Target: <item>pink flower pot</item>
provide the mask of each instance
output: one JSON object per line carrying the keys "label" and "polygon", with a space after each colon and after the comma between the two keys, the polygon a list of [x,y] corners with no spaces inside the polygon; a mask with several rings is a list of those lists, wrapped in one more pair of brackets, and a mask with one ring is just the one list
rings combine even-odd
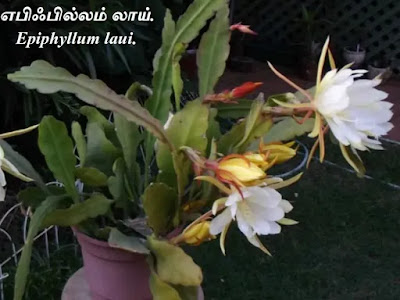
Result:
{"label": "pink flower pot", "polygon": [[149,281],[150,271],[146,261],[146,255],[137,254],[110,247],[106,242],[94,239],[76,230],[74,230],[81,248],[84,264],[85,276],[90,288],[92,296],[92,300],[151,300],[152,296],[149,287]]}
{"label": "pink flower pot", "polygon": [[[110,247],[106,242],[97,240],[86,235],[73,228],[75,234],[81,247],[84,265],[84,269],[85,277],[90,289],[91,295],[91,300],[149,300],[153,299],[149,286],[150,269],[146,261],[146,255],[138,254]],[[204,294],[201,286],[198,290],[198,300],[204,300]]]}

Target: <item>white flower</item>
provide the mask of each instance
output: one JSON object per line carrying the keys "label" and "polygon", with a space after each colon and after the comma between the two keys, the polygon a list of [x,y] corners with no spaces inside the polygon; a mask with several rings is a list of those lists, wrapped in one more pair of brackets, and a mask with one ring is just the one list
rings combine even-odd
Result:
{"label": "white flower", "polygon": [[275,190],[269,187],[247,187],[242,189],[243,198],[237,191],[230,195],[225,203],[226,209],[211,221],[210,232],[213,236],[219,234],[225,230],[233,220],[236,220],[240,230],[254,246],[264,249],[257,236],[262,235],[277,234],[281,232],[281,226],[276,222],[284,218],[284,214],[294,209],[287,200],[283,200],[281,194]]}
{"label": "white flower", "polygon": [[387,98],[388,94],[375,88],[380,83],[380,79],[369,80],[365,79],[353,80],[362,75],[368,71],[362,70],[353,70],[345,68],[340,70],[335,69],[328,72],[323,78],[316,92],[314,99],[314,104],[318,112],[322,115],[329,125],[333,133],[340,143],[346,146],[351,146],[356,149],[364,151],[369,148],[374,149],[382,149],[377,138],[388,133],[394,126],[389,122],[393,114],[390,109],[394,105],[388,102],[382,101]]}

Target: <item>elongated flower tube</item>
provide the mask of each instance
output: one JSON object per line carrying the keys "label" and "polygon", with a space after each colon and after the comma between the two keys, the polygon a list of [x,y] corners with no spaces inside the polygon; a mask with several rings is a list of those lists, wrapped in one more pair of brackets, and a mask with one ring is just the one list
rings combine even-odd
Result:
{"label": "elongated flower tube", "polygon": [[182,241],[190,245],[197,246],[203,243],[204,242],[209,241],[216,238],[215,237],[215,236],[210,234],[210,221],[204,221],[193,226],[186,231],[183,232],[182,237]]}
{"label": "elongated flower tube", "polygon": [[232,31],[236,30],[246,34],[254,35],[258,35],[257,32],[254,31],[250,29],[250,25],[244,25],[240,22],[241,23],[234,24],[230,26],[230,30]]}
{"label": "elongated flower tube", "polygon": [[227,90],[221,93],[209,95],[206,95],[203,101],[205,103],[219,103],[217,102],[225,103],[229,103],[234,104],[238,103],[236,100],[244,97],[255,91],[255,90],[263,84],[262,82],[245,82],[245,83],[231,90],[231,91]]}
{"label": "elongated flower tube", "polygon": [[254,91],[264,83],[261,82],[246,82],[240,86],[233,89],[230,93],[231,98],[237,99],[242,98],[246,96]]}
{"label": "elongated flower tube", "polygon": [[[296,112],[306,112],[304,120],[315,113],[315,120],[314,128],[309,136],[318,138],[311,152],[310,159],[319,144],[320,150],[320,161],[323,161],[325,152],[324,135],[330,127],[333,134],[339,142],[343,155],[352,167],[359,173],[361,168],[357,167],[356,163],[350,155],[353,151],[353,156],[360,163],[356,150],[383,149],[378,139],[389,132],[394,127],[390,122],[393,115],[391,110],[392,104],[384,101],[388,94],[375,88],[382,81],[377,78],[372,80],[364,79],[354,80],[368,72],[364,70],[350,70],[350,65],[338,70],[328,47],[329,43],[329,37],[323,48],[318,67],[315,91],[313,95],[298,86],[276,70],[271,64],[270,67],[275,74],[304,95],[310,102],[298,104],[289,104],[276,101],[280,106],[292,108]],[[332,69],[322,77],[322,72],[327,53],[329,57],[329,61]],[[350,153],[347,148],[351,149]]]}
{"label": "elongated flower tube", "polygon": [[[258,235],[266,235],[277,234],[281,232],[281,226],[277,223],[284,218],[285,214],[291,211],[293,207],[287,200],[283,200],[281,194],[275,190],[269,187],[244,187],[240,192],[232,192],[225,203],[226,208],[211,221],[210,228],[210,233],[214,235],[222,234],[224,236],[232,221],[236,221],[240,230],[246,237],[250,243],[264,251],[265,253],[269,254],[268,250],[264,247],[258,238]],[[224,253],[224,247],[221,246]]]}

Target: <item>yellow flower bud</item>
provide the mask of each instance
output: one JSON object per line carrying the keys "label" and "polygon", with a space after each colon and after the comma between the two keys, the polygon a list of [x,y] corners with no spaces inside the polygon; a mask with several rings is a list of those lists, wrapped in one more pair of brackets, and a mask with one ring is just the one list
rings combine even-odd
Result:
{"label": "yellow flower bud", "polygon": [[265,155],[256,153],[249,153],[244,155],[246,159],[253,163],[263,170],[265,171],[269,167],[270,163],[267,161],[267,157]]}
{"label": "yellow flower bud", "polygon": [[260,148],[261,151],[266,154],[268,153],[267,162],[271,162],[276,159],[275,163],[278,164],[283,163],[289,160],[295,156],[296,154],[296,150],[290,147],[294,146],[294,142],[289,142],[291,143],[283,144],[274,144],[262,145]]}
{"label": "yellow flower bud", "polygon": [[187,244],[196,246],[206,241],[208,241],[215,238],[215,236],[211,235],[209,231],[210,227],[210,222],[208,221],[204,221],[193,226],[189,229],[183,233],[183,237],[182,240]]}
{"label": "yellow flower bud", "polygon": [[233,180],[228,175],[231,174],[238,180],[243,183],[247,182],[261,179],[266,177],[265,172],[254,163],[244,158],[231,158],[233,159],[222,160],[218,166],[219,176],[223,178],[229,180]]}

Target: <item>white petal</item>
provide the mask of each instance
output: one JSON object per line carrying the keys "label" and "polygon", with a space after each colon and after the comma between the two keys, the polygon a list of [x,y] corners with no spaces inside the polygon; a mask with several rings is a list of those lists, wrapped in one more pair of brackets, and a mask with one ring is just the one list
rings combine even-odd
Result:
{"label": "white petal", "polygon": [[278,224],[274,222],[269,222],[270,228],[270,234],[279,234],[281,231],[281,226]]}
{"label": "white petal", "polygon": [[[227,206],[231,206],[233,204],[242,200],[242,196],[237,192],[235,192],[230,195],[229,196],[225,204]],[[246,191],[244,189],[242,191],[244,197],[246,195]]]}
{"label": "white petal", "polygon": [[258,213],[262,214],[262,216],[264,220],[273,221],[277,221],[283,218],[284,216],[284,212],[282,208],[278,207],[274,208],[265,209],[264,211]]}
{"label": "white petal", "polygon": [[267,235],[271,233],[271,231],[270,222],[257,218],[255,218],[253,222],[252,226],[255,232],[259,235]]}
{"label": "white petal", "polygon": [[210,233],[213,235],[217,235],[223,231],[223,230],[232,220],[231,214],[229,209],[225,209],[225,210],[213,219],[210,224]]}
{"label": "white petal", "polygon": [[363,143],[365,146],[371,149],[377,150],[381,150],[385,149],[379,144],[381,143],[377,144],[375,142],[371,142],[375,140],[368,139],[366,140],[364,140]]}
{"label": "white petal", "polygon": [[289,213],[292,209],[293,211],[293,207],[290,202],[286,200],[282,200],[279,204],[279,205],[283,210],[285,213]]}
{"label": "white petal", "polygon": [[349,144],[349,142],[345,134],[345,132],[344,128],[340,126],[331,118],[326,118],[332,132],[338,141],[342,144],[348,146]]}
{"label": "white petal", "polygon": [[237,207],[238,207],[237,203],[233,203],[232,205],[228,207],[230,210],[232,219],[235,219],[235,217],[237,213]]}
{"label": "white petal", "polygon": [[353,70],[349,69],[341,69],[336,75],[333,79],[334,84],[337,85],[349,85],[353,83],[352,77],[351,77],[354,72]]}
{"label": "white petal", "polygon": [[376,81],[370,80],[356,80],[352,86],[348,87],[347,91],[349,96],[351,100],[350,99],[351,104],[356,105],[367,105],[379,101],[386,99],[389,95],[387,93],[377,89],[373,88],[376,84]]}
{"label": "white petal", "polygon": [[246,198],[246,201],[257,204],[264,207],[275,207],[278,205],[282,198],[281,194],[275,190],[269,187],[251,187],[247,189],[251,192],[253,196],[251,197]]}
{"label": "white petal", "polygon": [[236,216],[237,218],[237,223],[240,230],[246,237],[250,237],[250,236],[254,235],[254,231],[246,219],[247,219],[246,216],[243,215],[242,211],[239,206],[239,209]]}
{"label": "white petal", "polygon": [[348,107],[350,99],[347,93],[347,85],[334,85],[324,90],[318,94],[315,101],[316,101],[317,108],[320,113],[326,116],[329,116],[333,114],[337,113],[343,110]]}

